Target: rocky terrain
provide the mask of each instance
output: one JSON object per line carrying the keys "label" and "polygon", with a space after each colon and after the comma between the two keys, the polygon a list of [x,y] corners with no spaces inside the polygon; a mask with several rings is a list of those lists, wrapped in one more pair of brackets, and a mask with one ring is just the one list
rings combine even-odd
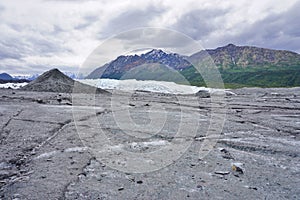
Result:
{"label": "rocky terrain", "polygon": [[[0,199],[132,199],[299,199],[300,195],[300,137],[300,88],[280,89],[244,89],[232,90],[236,95],[225,96],[225,103],[216,105],[208,96],[162,94],[138,91],[132,93],[113,91],[114,95],[100,94],[92,95],[95,99],[86,94],[74,94],[53,92],[37,92],[17,90],[1,89],[0,112],[1,141],[0,150]],[[137,159],[143,158],[147,153],[158,150],[172,143],[190,142],[190,146],[179,157],[160,169],[142,173],[128,172],[116,169],[119,165],[125,169],[130,163],[110,163],[109,157],[101,157],[94,151],[100,138],[98,125],[111,142],[110,150],[103,150],[104,155],[109,152],[114,159],[114,149],[122,149],[136,154]],[[166,112],[166,120],[162,129],[150,137],[146,137],[149,132],[157,127],[137,131],[130,126],[124,127],[117,123],[124,110],[128,110],[133,121],[137,124],[148,124],[150,115]],[[218,115],[226,114],[224,126],[219,134],[207,135],[213,108]],[[208,142],[213,145],[205,154],[201,154],[201,149]],[[186,122],[181,125],[184,137],[177,137],[180,122]],[[195,128],[193,123],[197,118],[199,125]],[[136,171],[143,170],[143,162]],[[189,135],[196,129],[195,136]]]}

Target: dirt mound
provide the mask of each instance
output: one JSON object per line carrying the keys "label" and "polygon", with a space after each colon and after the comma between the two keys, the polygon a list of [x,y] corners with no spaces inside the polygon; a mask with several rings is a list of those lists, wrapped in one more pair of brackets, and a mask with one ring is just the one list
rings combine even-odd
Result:
{"label": "dirt mound", "polygon": [[23,90],[28,91],[49,92],[70,93],[74,92],[79,93],[89,93],[93,92],[102,93],[108,93],[106,94],[110,93],[102,89],[93,87],[85,84],[83,84],[70,78],[61,72],[57,69],[53,69],[44,73],[36,79],[20,89]]}

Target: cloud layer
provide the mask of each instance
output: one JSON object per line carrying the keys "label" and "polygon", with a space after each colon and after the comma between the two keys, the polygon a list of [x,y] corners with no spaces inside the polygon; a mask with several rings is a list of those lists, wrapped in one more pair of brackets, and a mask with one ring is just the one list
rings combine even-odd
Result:
{"label": "cloud layer", "polygon": [[[114,1],[102,0],[31,0],[25,1],[11,0],[0,2],[0,72],[7,72],[13,74],[25,74],[40,73],[53,67],[57,67],[64,71],[71,71],[76,72],[91,52],[104,41],[122,32],[141,27],[160,27],[180,32],[197,41],[205,48],[214,48],[231,43],[239,45],[252,45],[270,48],[290,50],[300,53],[300,20],[300,2],[296,0],[281,1],[277,0],[267,0],[263,1],[257,0],[250,1],[242,0],[238,1],[230,0],[226,1],[218,0],[188,0],[182,1],[160,0],[148,0],[144,1],[134,0],[118,0]],[[174,44],[180,42],[175,40]]]}

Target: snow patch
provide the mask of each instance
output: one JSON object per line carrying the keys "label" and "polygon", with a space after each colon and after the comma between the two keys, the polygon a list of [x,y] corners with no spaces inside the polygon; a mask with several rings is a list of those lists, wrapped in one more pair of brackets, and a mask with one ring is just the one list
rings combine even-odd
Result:
{"label": "snow patch", "polygon": [[0,84],[0,88],[6,88],[19,89],[19,88],[24,86],[28,84],[29,83],[26,82],[22,83],[10,83]]}

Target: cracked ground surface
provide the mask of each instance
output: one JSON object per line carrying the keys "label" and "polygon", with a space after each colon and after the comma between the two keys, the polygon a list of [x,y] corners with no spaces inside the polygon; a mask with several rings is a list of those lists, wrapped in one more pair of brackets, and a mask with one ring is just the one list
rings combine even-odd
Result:
{"label": "cracked ground surface", "polygon": [[[80,96],[82,105],[72,107],[71,94],[27,92],[1,89],[0,112],[0,199],[242,199],[299,199],[300,195],[300,140],[300,88],[282,89],[261,89],[253,88],[233,90],[237,95],[226,96],[226,120],[220,135],[213,135],[209,139],[205,134],[208,130],[211,107],[221,105],[213,105],[208,98],[199,98],[194,102],[192,96],[183,96],[179,103],[177,96],[139,92],[129,95],[124,92],[118,93],[114,113],[111,107],[111,96],[100,95],[96,97],[96,107],[89,105],[90,101],[85,95]],[[112,142],[110,148],[121,148],[143,157],[143,153],[152,152],[175,141],[186,141],[192,143],[181,157],[162,169],[147,173],[126,173],[112,168],[107,157],[102,159],[91,150],[98,145],[99,134],[96,123],[100,126],[105,134]],[[117,114],[121,115],[124,110],[129,110],[132,120],[137,124],[150,124],[149,113],[166,112],[166,121],[163,128],[153,136],[150,129],[135,130],[132,126],[121,127],[116,122]],[[195,135],[180,137],[175,135],[181,121],[186,119],[183,132],[192,132],[193,124],[187,123],[196,118],[200,122]],[[199,150],[205,139],[217,141],[215,145],[205,157],[199,157]],[[233,169],[233,163],[241,163],[242,172]],[[75,124],[73,113],[74,109],[81,113],[75,116]],[[86,136],[78,134],[77,130],[87,132]],[[56,98],[59,94],[63,102],[57,102]],[[127,103],[123,97],[127,97],[131,100]],[[132,135],[144,137],[138,139]]]}

